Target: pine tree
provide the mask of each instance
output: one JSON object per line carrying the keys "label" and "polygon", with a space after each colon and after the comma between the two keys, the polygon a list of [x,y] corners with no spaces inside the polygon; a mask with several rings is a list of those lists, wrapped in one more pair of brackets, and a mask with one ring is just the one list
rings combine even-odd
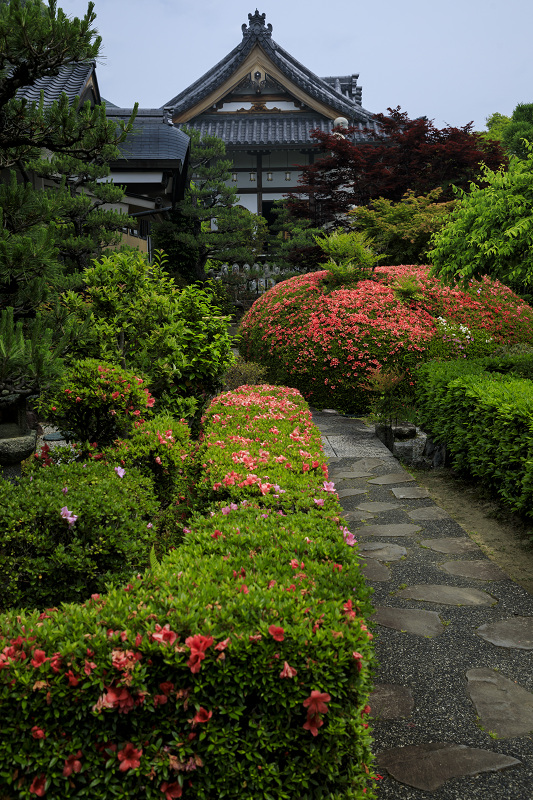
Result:
{"label": "pine tree", "polygon": [[[109,175],[108,162],[119,155],[118,144],[125,139],[133,120],[120,126],[106,119],[104,106],[91,107],[89,101],[80,109],[78,97],[71,103],[65,93],[53,104],[45,104],[43,92],[39,102],[30,102],[16,93],[21,89],[33,85],[40,79],[54,77],[62,68],[93,61],[99,54],[101,39],[94,29],[94,4],[90,1],[85,17],[71,19],[50,0],[47,7],[38,0],[0,0],[0,168],[14,168],[0,187],[0,206],[3,210],[0,220],[0,304],[14,307],[16,317],[33,316],[37,307],[55,293],[73,286],[92,255],[98,255],[101,248],[117,241],[117,231],[130,221],[125,216],[101,207],[107,203],[116,203],[124,196],[121,188],[97,181]],[[34,190],[30,184],[31,174],[46,177],[58,190]]]}
{"label": "pine tree", "polygon": [[184,129],[191,140],[191,153],[189,165],[188,184],[184,200],[178,203],[175,211],[169,213],[169,219],[152,227],[155,246],[167,254],[169,261],[167,268],[170,273],[187,283],[206,280],[206,267],[208,260],[220,263],[253,263],[266,238],[266,220],[237,205],[237,188],[226,185],[230,175],[231,161],[227,160],[223,141],[213,136],[202,137],[196,129]]}

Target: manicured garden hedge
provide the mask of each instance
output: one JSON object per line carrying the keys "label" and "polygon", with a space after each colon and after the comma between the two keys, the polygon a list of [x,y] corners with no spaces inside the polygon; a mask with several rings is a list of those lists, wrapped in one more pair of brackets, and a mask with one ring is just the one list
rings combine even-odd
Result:
{"label": "manicured garden hedge", "polygon": [[453,467],[483,481],[483,485],[495,492],[502,501],[513,510],[533,518],[533,384],[530,380],[507,374],[484,371],[494,365],[492,358],[469,362],[429,363],[420,368],[417,395],[420,423],[424,429],[431,433],[434,440],[445,444],[451,456]]}
{"label": "manicured garden hedge", "polygon": [[268,367],[268,380],[298,388],[309,402],[316,407],[332,407],[349,412],[359,413],[367,410],[369,402],[368,379],[377,371],[395,371],[405,375],[404,390],[416,381],[416,367],[422,362],[432,359],[470,358],[485,355],[504,343],[533,342],[533,310],[505,286],[486,278],[463,291],[445,286],[438,279],[429,277],[429,268],[418,266],[376,267],[372,279],[332,289],[326,272],[316,272],[295,277],[277,285],[259,298],[243,319],[240,331],[243,339],[242,351],[245,357]]}
{"label": "manicured garden hedge", "polygon": [[[375,797],[367,716],[373,657],[366,619],[370,612],[369,593],[360,574],[354,537],[342,525],[340,510],[306,406],[296,391],[271,387],[246,387],[215,399],[205,418],[205,437],[200,449],[207,469],[201,487],[209,512],[188,522],[183,545],[143,575],[132,576],[128,584],[84,603],[28,614],[13,612],[0,617],[0,702],[3,714],[0,742],[0,797],[17,799],[39,797],[62,798],[235,798],[240,800],[314,798],[352,800]],[[264,426],[277,429],[265,437]]]}

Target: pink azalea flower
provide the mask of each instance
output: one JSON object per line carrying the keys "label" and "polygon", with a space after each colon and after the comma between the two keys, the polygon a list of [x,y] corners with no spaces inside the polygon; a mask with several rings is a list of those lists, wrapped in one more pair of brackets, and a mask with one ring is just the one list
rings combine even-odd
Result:
{"label": "pink azalea flower", "polygon": [[334,482],[330,482],[324,481],[323,486],[323,490],[327,492],[335,492],[335,486]]}
{"label": "pink azalea flower", "polygon": [[317,506],[321,507],[324,505],[325,501],[324,499],[320,498],[314,498],[314,502]]}
{"label": "pink azalea flower", "polygon": [[284,666],[280,674],[280,678],[291,678],[297,675],[297,670],[289,665],[287,661],[285,661]]}
{"label": "pink azalea flower", "polygon": [[125,469],[121,467],[115,467],[114,470],[119,477],[122,479],[125,473]]}

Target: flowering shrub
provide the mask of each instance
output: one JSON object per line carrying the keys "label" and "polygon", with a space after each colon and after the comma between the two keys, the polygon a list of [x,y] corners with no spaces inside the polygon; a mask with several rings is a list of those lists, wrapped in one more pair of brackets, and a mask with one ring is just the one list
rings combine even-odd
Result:
{"label": "flowering shrub", "polygon": [[125,580],[136,570],[146,568],[150,550],[155,541],[156,530],[146,527],[159,508],[152,497],[151,484],[134,470],[125,470],[102,464],[70,463],[33,469],[16,484],[0,480],[0,608],[20,606],[43,608],[66,601],[83,600],[92,593],[105,591],[106,583],[113,579]]}
{"label": "flowering shrub", "polygon": [[[0,617],[0,702],[2,709],[2,736],[0,740],[0,790],[26,800],[36,795],[61,800],[100,796],[155,799],[225,797],[252,800],[263,797],[345,798],[351,800],[375,798],[367,716],[373,657],[366,619],[370,613],[369,596],[359,569],[354,537],[342,526],[333,483],[327,480],[324,455],[318,453],[322,492],[312,485],[312,511],[296,511],[288,516],[265,503],[271,492],[263,494],[253,482],[241,501],[226,503],[224,491],[208,517],[195,516],[188,524],[183,545],[142,576],[85,603],[32,615],[13,613]],[[215,456],[225,459],[230,448],[240,453],[242,443],[231,438],[246,432],[247,418],[268,419],[286,446],[305,436],[312,450],[316,433],[304,421],[305,406],[295,391],[256,386],[248,403],[245,390],[214,401],[205,421],[205,454],[212,458],[210,478],[212,496],[219,496],[212,484],[219,474]],[[285,479],[299,477],[308,492],[306,471],[285,470]],[[213,428],[226,437],[223,448],[211,441]],[[328,512],[313,502],[313,497],[331,504]],[[270,482],[260,470],[262,485]]]}
{"label": "flowering shrub", "polygon": [[67,432],[68,437],[82,442],[94,442],[103,447],[130,430],[136,420],[149,413],[154,401],[143,379],[121,368],[92,359],[75,362],[70,369],[63,374],[59,383],[40,400],[40,407],[47,420]]}
{"label": "flowering shrub", "polygon": [[191,455],[190,431],[184,420],[177,420],[169,414],[161,414],[147,420],[139,420],[134,423],[127,439],[116,441],[112,447],[105,448],[102,452],[95,451],[89,454],[91,458],[98,460],[103,459],[109,463],[115,463],[128,468],[133,467],[146,477],[152,479],[157,499],[166,507],[176,495],[184,500],[189,491]]}
{"label": "flowering shrub", "polygon": [[[446,341],[436,321],[438,317],[444,318],[447,325],[466,325],[474,341],[473,355],[479,355],[478,336],[484,348],[487,338],[493,337],[495,347],[504,342],[533,341],[533,310],[503,285],[486,278],[463,291],[445,286],[436,278],[430,278],[427,266],[376,267],[372,280],[364,280],[355,285],[330,291],[323,285],[327,273],[319,272],[302,275],[279,284],[260,297],[243,319],[241,330],[244,356],[267,366],[269,380],[298,388],[311,403],[318,407],[333,406],[341,410],[361,412],[368,407],[368,397],[364,385],[367,375],[376,369],[392,370],[408,375],[407,385],[414,382],[415,369],[419,363],[437,355],[441,358],[455,358],[459,349],[454,341]],[[412,275],[420,289],[408,300],[398,295],[398,286]]]}

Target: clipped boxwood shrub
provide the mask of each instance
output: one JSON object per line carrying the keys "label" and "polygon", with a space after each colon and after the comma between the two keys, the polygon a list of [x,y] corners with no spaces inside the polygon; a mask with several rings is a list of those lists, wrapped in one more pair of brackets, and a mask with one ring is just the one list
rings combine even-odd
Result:
{"label": "clipped boxwood shrub", "polygon": [[486,278],[479,282],[473,282],[467,291],[446,287],[438,279],[429,277],[429,268],[417,266],[376,267],[372,280],[362,280],[357,285],[330,290],[325,282],[326,272],[317,272],[296,277],[277,285],[259,298],[243,319],[240,331],[243,339],[241,350],[246,357],[268,367],[267,377],[270,381],[296,387],[316,407],[332,407],[348,412],[366,411],[369,402],[367,380],[376,369],[404,373],[406,390],[415,381],[417,365],[430,358],[452,358],[483,355],[487,345],[496,347],[504,342],[533,341],[533,310],[503,285]]}
{"label": "clipped boxwood shrub", "polygon": [[483,370],[484,364],[482,360],[470,365],[471,371],[465,363],[462,375],[457,365],[429,364],[422,368],[417,397],[421,424],[437,441],[445,443],[455,469],[482,481],[484,486],[493,491],[506,506],[526,516],[533,518],[533,383],[529,380],[495,372],[490,374]]}
{"label": "clipped boxwood shrub", "polygon": [[93,593],[105,591],[106,583],[112,580],[126,581],[136,570],[144,570],[149,562],[149,552],[156,539],[156,529],[150,525],[159,507],[152,495],[151,483],[135,471],[96,463],[71,463],[36,468],[15,484],[0,480],[0,609],[23,606],[43,609],[65,601],[84,600]]}
{"label": "clipped boxwood shrub", "polygon": [[[0,788],[15,797],[49,796],[57,800],[86,797],[159,798],[288,798],[355,800],[375,797],[367,717],[373,655],[366,619],[370,613],[369,592],[360,573],[354,537],[343,527],[332,482],[321,481],[332,507],[292,512],[264,503],[269,498],[250,483],[248,495],[238,502],[214,501],[209,517],[196,516],[187,524],[183,545],[146,573],[81,606],[73,605],[38,616],[7,614],[0,619],[0,700],[3,712],[0,746]],[[225,395],[225,417],[211,407],[205,423],[206,443],[214,426],[228,434],[222,445],[207,446],[215,476],[215,457],[232,447],[239,453],[247,419],[269,418],[287,444],[314,434],[311,425],[295,434],[295,423],[305,408],[294,390],[259,387],[253,400]],[[285,471],[306,483],[306,472],[290,468]],[[319,453],[319,467],[326,479],[325,458]]]}

